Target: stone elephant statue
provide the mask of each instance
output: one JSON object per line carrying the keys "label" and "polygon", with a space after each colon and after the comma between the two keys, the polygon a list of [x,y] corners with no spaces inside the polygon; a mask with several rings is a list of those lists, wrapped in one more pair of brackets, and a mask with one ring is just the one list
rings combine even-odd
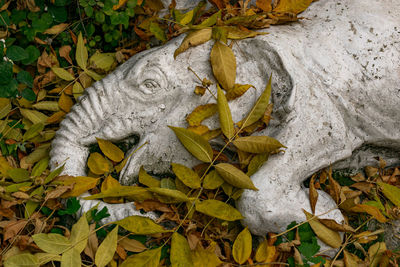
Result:
{"label": "stone elephant statue", "polygon": [[[244,117],[264,88],[271,73],[272,77],[274,112],[270,126],[260,134],[274,137],[287,147],[286,153],[272,156],[251,178],[259,191],[246,190],[236,204],[245,218],[243,222],[255,234],[262,235],[270,231],[281,232],[290,222],[306,220],[301,208],[310,210],[307,190],[302,188],[301,183],[314,172],[352,156],[352,152],[368,144],[400,151],[400,88],[399,84],[400,68],[400,2],[393,0],[343,1],[325,0],[314,2],[302,16],[307,18],[293,24],[275,26],[268,29],[269,34],[236,42],[232,47],[237,59],[237,83],[250,83],[258,89],[247,91],[245,95],[230,103],[234,121],[238,121]],[[191,166],[198,163],[184,148],[167,125],[185,127],[184,119],[197,105],[214,102],[209,93],[202,97],[192,94],[199,81],[188,69],[189,65],[201,77],[212,77],[209,57],[212,41],[186,51],[174,59],[173,55],[184,35],[159,47],[137,54],[106,77],[89,88],[62,122],[52,144],[51,167],[65,163],[64,173],[72,175],[84,175],[89,145],[96,142],[96,137],[116,141],[135,135],[140,137],[139,145],[149,142],[131,158],[121,174],[120,183],[133,184],[141,165],[154,172],[168,172],[171,161]],[[131,203],[114,205],[101,203],[107,205],[113,220],[138,213]],[[320,192],[315,214],[320,214],[335,207],[333,200],[325,192]],[[340,221],[344,218],[337,209],[323,216]],[[218,127],[217,117],[208,120],[209,127]],[[86,210],[97,201],[83,201]]]}

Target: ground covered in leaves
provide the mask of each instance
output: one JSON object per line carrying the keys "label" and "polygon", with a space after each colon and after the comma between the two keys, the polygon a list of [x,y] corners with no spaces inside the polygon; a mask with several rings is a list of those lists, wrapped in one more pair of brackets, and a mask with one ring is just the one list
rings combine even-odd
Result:
{"label": "ground covered in leaves", "polygon": [[[0,0],[0,29],[2,61],[0,65],[0,189],[1,201],[0,214],[1,262],[6,266],[227,266],[250,265],[300,266],[398,266],[399,249],[387,248],[384,242],[384,229],[400,217],[400,171],[396,168],[385,168],[385,162],[378,159],[377,165],[355,175],[342,175],[331,170],[322,170],[305,183],[310,189],[310,201],[313,208],[318,200],[317,189],[325,190],[331,195],[345,216],[346,224],[340,225],[333,221],[318,219],[318,214],[305,213],[307,221],[293,222],[284,233],[270,233],[264,237],[256,237],[240,224],[241,215],[234,203],[244,189],[257,190],[249,178],[268,158],[284,152],[284,144],[268,136],[250,136],[255,132],[265,128],[273,117],[269,99],[272,89],[269,83],[245,119],[233,123],[228,102],[239,97],[253,86],[246,84],[236,84],[236,60],[231,48],[236,40],[254,37],[263,33],[255,30],[279,24],[297,22],[299,14],[311,4],[312,0],[279,0],[272,5],[270,0],[256,0],[256,6],[250,6],[248,1],[209,0],[211,7],[206,9],[206,2],[200,2],[193,10],[177,11],[174,2],[165,8],[159,0],[25,0],[10,1]],[[170,176],[154,177],[141,168],[137,186],[121,186],[117,177],[130,156],[125,153],[131,147],[125,143],[116,144],[100,139],[92,146],[88,162],[88,177],[61,176],[62,167],[50,172],[48,152],[59,123],[85,89],[138,52],[159,45],[186,31],[187,35],[173,56],[213,39],[210,61],[216,83],[212,84],[211,77],[199,77],[199,85],[193,89],[197,95],[212,94],[216,102],[197,107],[187,118],[188,128],[171,127],[181,142],[193,156],[204,162],[192,169],[173,162]],[[100,199],[109,203],[121,203],[134,200],[137,208],[145,212],[153,211],[160,215],[156,222],[136,215],[105,225],[98,222],[109,216],[107,209],[92,209],[79,218],[76,214],[80,207],[77,197],[87,191],[92,195],[86,199]],[[201,121],[218,113],[220,129],[208,129]],[[317,242],[317,237],[338,252],[334,257],[327,257]],[[207,142],[216,137],[225,139],[226,146],[217,150]],[[165,11],[164,18],[158,15],[161,10]]]}

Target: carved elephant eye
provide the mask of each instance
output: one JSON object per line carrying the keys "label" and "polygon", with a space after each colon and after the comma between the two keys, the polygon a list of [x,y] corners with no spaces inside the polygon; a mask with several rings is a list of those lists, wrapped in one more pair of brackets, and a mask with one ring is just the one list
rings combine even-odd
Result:
{"label": "carved elephant eye", "polygon": [[143,93],[146,94],[151,94],[155,93],[160,89],[160,85],[157,81],[149,79],[146,79],[146,80],[142,82],[141,86],[140,86]]}

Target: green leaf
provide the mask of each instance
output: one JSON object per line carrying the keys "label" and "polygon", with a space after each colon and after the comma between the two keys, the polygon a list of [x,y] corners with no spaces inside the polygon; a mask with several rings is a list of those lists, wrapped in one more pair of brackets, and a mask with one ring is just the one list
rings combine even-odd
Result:
{"label": "green leaf", "polygon": [[49,161],[49,159],[50,158],[46,157],[42,159],[34,166],[33,170],[32,168],[31,176],[35,177],[39,176],[47,169]]}
{"label": "green leaf", "polygon": [[14,182],[18,183],[23,182],[29,180],[30,180],[30,176],[29,172],[25,169],[19,168],[15,168],[8,171],[8,174]]}
{"label": "green leaf", "polygon": [[77,46],[76,51],[76,60],[78,64],[78,66],[82,68],[84,70],[86,70],[87,66],[88,56],[88,52],[83,40],[82,33],[80,32],[78,36]]}
{"label": "green leaf", "polygon": [[20,61],[24,59],[28,58],[29,55],[28,54],[22,47],[15,45],[12,46],[7,48],[6,55],[7,57],[13,61]]}
{"label": "green leaf", "polygon": [[26,141],[31,139],[37,136],[44,128],[44,124],[42,123],[37,123],[33,125],[25,132],[25,134],[23,136],[23,141]]}
{"label": "green leaf", "polygon": [[250,232],[246,227],[237,237],[234,242],[232,249],[232,254],[234,258],[237,263],[241,264],[245,263],[250,256],[252,251],[252,237]]}
{"label": "green leaf", "polygon": [[229,139],[231,139],[235,134],[234,126],[230,109],[225,95],[221,89],[219,85],[217,85],[218,90],[217,95],[218,95],[217,100],[220,124],[221,125],[221,129],[225,136]]}
{"label": "green leaf", "polygon": [[31,122],[35,124],[42,123],[46,123],[46,122],[48,118],[46,115],[38,111],[20,108],[21,115],[31,121]]}
{"label": "green leaf", "polygon": [[258,190],[254,185],[250,178],[244,173],[239,169],[230,164],[226,163],[220,163],[215,166],[216,170],[221,177],[228,183],[238,188],[257,190]]}
{"label": "green leaf", "polygon": [[211,51],[210,57],[213,74],[223,89],[227,91],[233,88],[235,83],[236,77],[236,58],[231,48],[224,44],[219,41],[216,41]]}
{"label": "green leaf", "polygon": [[172,234],[171,249],[170,256],[171,266],[174,267],[180,267],[193,266],[193,260],[192,262],[191,251],[188,242],[185,237],[176,232]]}
{"label": "green leaf", "polygon": [[131,266],[138,267],[158,267],[159,265],[161,255],[161,251],[162,247],[159,247],[159,248],[148,250],[144,252],[133,255],[129,257],[122,263],[120,267],[133,267]]}
{"label": "green leaf", "polygon": [[183,193],[177,190],[175,190],[164,188],[148,188],[147,190],[151,192],[155,193],[158,200],[164,203],[170,204],[175,203],[185,202],[189,201],[189,198]]}
{"label": "green leaf", "polygon": [[135,234],[142,235],[148,235],[152,234],[170,232],[170,230],[166,230],[161,226],[157,224],[152,220],[148,218],[136,215],[132,216],[130,216],[114,223],[118,225],[131,232]]}
{"label": "green leaf", "polygon": [[154,178],[150,175],[144,170],[143,166],[141,166],[139,172],[139,182],[149,187],[160,187],[161,182],[158,179]]}
{"label": "green leaf", "polygon": [[27,65],[29,65],[33,63],[37,60],[40,55],[40,53],[39,49],[32,45],[29,45],[25,50],[25,51],[28,55],[28,57],[22,60],[22,64]]}
{"label": "green leaf", "polygon": [[26,253],[21,253],[23,254],[18,254],[10,256],[4,263],[4,267],[39,267],[40,265],[38,258],[34,255]]}
{"label": "green leaf", "polygon": [[400,189],[397,187],[386,183],[380,182],[378,182],[378,184],[384,195],[393,203],[398,207],[400,207]]}
{"label": "green leaf", "polygon": [[194,10],[191,10],[189,11],[183,15],[180,21],[179,20],[179,24],[184,25],[189,24],[193,19],[194,14]]}
{"label": "green leaf", "polygon": [[172,129],[180,141],[190,153],[198,159],[204,162],[212,162],[213,156],[213,152],[210,144],[200,135],[196,134],[189,130],[184,128],[167,126]]}
{"label": "green leaf", "polygon": [[37,246],[44,251],[49,253],[56,254],[60,254],[67,250],[67,249],[71,247],[71,244],[69,240],[65,237],[59,234],[49,233],[50,234],[39,233],[41,234],[36,234],[32,236],[33,239]]}
{"label": "green leaf", "polygon": [[265,153],[270,153],[277,150],[278,149],[284,147],[280,142],[275,139],[271,137],[265,136],[248,136],[246,137],[240,137],[233,141],[233,143],[239,150],[250,153],[254,153],[258,154]]}
{"label": "green leaf", "polygon": [[63,165],[61,166],[55,170],[50,173],[46,178],[44,182],[44,184],[46,184],[50,182],[56,177],[60,175],[63,170],[65,165]]}
{"label": "green leaf", "polygon": [[210,200],[198,201],[196,202],[195,207],[196,211],[200,212],[209,216],[228,221],[233,221],[240,220],[244,218],[237,209],[223,202],[217,200],[209,199]]}
{"label": "green leaf", "polygon": [[25,71],[19,71],[17,75],[17,80],[21,83],[25,84],[31,88],[33,87],[33,79],[29,72]]}
{"label": "green leaf", "polygon": [[200,178],[197,173],[196,173],[191,169],[183,165],[175,163],[172,163],[172,169],[175,174],[180,181],[181,181],[187,186],[194,189],[200,188],[201,184],[200,183]]}
{"label": "green leaf", "polygon": [[10,62],[6,61],[2,61],[1,63],[0,61],[0,84],[8,84],[13,78],[13,64]]}
{"label": "green leaf", "polygon": [[35,202],[30,200],[28,200],[25,205],[25,208],[24,215],[26,219],[30,219],[29,218],[34,212],[39,205],[39,202]]}
{"label": "green leaf", "polygon": [[257,99],[256,103],[247,116],[242,125],[242,128],[246,127],[254,123],[260,119],[262,118],[269,103],[269,101],[271,94],[271,86],[272,74],[269,79],[268,83],[265,89],[258,99]]}
{"label": "green leaf", "polygon": [[61,261],[61,267],[71,267],[82,266],[81,258],[80,253],[76,248],[72,247],[71,249],[62,254]]}
{"label": "green leaf", "polygon": [[224,183],[224,181],[220,175],[218,174],[216,170],[212,170],[206,175],[203,182],[203,186],[205,189],[209,189],[213,190],[219,187],[220,186]]}
{"label": "green leaf", "polygon": [[156,38],[161,41],[164,42],[167,40],[164,30],[161,28],[159,24],[155,22],[151,22],[150,25],[149,29],[151,33],[153,33]]}
{"label": "green leaf", "polygon": [[29,101],[35,101],[36,99],[36,95],[33,90],[29,88],[25,88],[22,92],[21,94],[23,98],[24,98]]}
{"label": "green leaf", "polygon": [[56,67],[52,67],[51,70],[60,78],[67,81],[71,81],[75,79],[75,78],[71,73],[66,70],[62,68]]}
{"label": "green leaf", "polygon": [[87,244],[89,233],[89,226],[87,221],[86,214],[85,214],[81,216],[81,217],[78,221],[78,222],[73,225],[71,230],[70,241],[74,248],[78,253],[79,254],[84,250]]}
{"label": "green leaf", "polygon": [[95,264],[99,267],[103,267],[107,265],[112,259],[115,253],[117,247],[118,231],[118,226],[116,226],[106,237],[97,249],[95,257]]}

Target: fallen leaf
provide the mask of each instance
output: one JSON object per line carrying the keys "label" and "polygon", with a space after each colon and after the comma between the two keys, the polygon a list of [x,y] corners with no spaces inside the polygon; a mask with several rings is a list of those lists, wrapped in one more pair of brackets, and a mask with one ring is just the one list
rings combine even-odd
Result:
{"label": "fallen leaf", "polygon": [[217,188],[223,184],[224,182],[224,181],[220,175],[218,174],[216,170],[212,170],[206,175],[204,179],[203,184],[204,189],[209,189],[213,190]]}
{"label": "fallen leaf", "polygon": [[274,2],[274,7],[273,12],[286,13],[291,13],[298,14],[302,12],[307,9],[309,5],[314,1],[312,0],[280,0],[275,3]]}
{"label": "fallen leaf", "polygon": [[95,257],[95,264],[99,267],[103,267],[107,265],[112,259],[116,250],[117,246],[118,230],[118,224],[106,237],[100,245],[97,250]]}
{"label": "fallen leaf", "polygon": [[23,182],[29,180],[30,180],[30,175],[28,171],[24,169],[20,168],[13,168],[15,169],[11,169],[8,171],[8,175],[14,182],[18,183]]}
{"label": "fallen leaf", "polygon": [[212,116],[217,113],[218,109],[216,104],[204,104],[206,105],[201,105],[195,108],[186,118],[186,120],[190,126],[199,126],[203,120],[204,120]]}
{"label": "fallen leaf", "polygon": [[80,254],[73,246],[72,248],[63,253],[61,259],[61,267],[72,267],[81,266],[82,264]]}
{"label": "fallen leaf", "polygon": [[114,187],[100,193],[89,196],[84,198],[85,200],[89,200],[102,198],[117,197],[125,197],[139,201],[141,201],[152,198],[152,196],[148,191],[147,189],[142,187],[136,186],[122,186],[118,187]]}
{"label": "fallen leaf", "polygon": [[194,15],[194,11],[196,10],[193,9],[189,11],[184,14],[183,15],[179,22],[179,24],[184,25],[185,25],[189,24],[192,20]]}
{"label": "fallen leaf", "polygon": [[61,109],[65,112],[68,113],[73,105],[74,104],[71,98],[64,93],[62,93],[59,100],[58,104],[60,108]]}
{"label": "fallen leaf", "polygon": [[385,218],[377,207],[372,206],[364,204],[356,204],[355,206],[351,208],[351,211],[356,212],[365,212],[367,213],[380,222],[383,223],[387,222],[387,219]]}
{"label": "fallen leaf", "polygon": [[224,134],[228,139],[232,139],[235,135],[235,131],[231,113],[226,96],[225,95],[219,86],[218,84],[217,87],[218,89],[217,94],[217,102],[219,117],[221,128],[221,129]]}
{"label": "fallen leaf", "polygon": [[277,150],[282,147],[286,148],[286,147],[282,145],[279,141],[271,137],[267,136],[248,136],[246,137],[240,137],[233,141],[233,143],[236,147],[242,151],[250,153],[254,153],[258,154],[263,153],[270,153]]}
{"label": "fallen leaf", "polygon": [[269,157],[269,153],[262,153],[254,156],[250,161],[247,168],[248,170],[246,174],[246,175],[250,177],[251,175],[255,174],[260,167],[267,161]]}
{"label": "fallen leaf", "polygon": [[355,255],[351,253],[346,250],[343,251],[343,252],[345,267],[349,267],[358,266],[358,257]]}
{"label": "fallen leaf", "polygon": [[159,247],[159,248],[148,250],[131,256],[126,259],[120,266],[123,267],[128,267],[132,266],[139,267],[158,267],[160,260],[162,247]]}
{"label": "fallen leaf", "polygon": [[88,52],[83,40],[82,33],[80,32],[78,36],[78,38],[76,50],[76,59],[78,66],[82,68],[84,70],[86,70],[88,58]]}
{"label": "fallen leaf", "polygon": [[187,129],[183,128],[168,126],[171,130],[172,129],[180,141],[189,152],[198,159],[204,162],[212,162],[213,154],[211,146],[206,139],[201,136],[194,133]]}
{"label": "fallen leaf", "polygon": [[106,173],[110,171],[110,166],[108,162],[100,153],[96,152],[95,152],[91,154],[90,155],[87,164],[90,170],[91,171],[96,174],[101,175]]}
{"label": "fallen leaf", "polygon": [[191,256],[191,251],[188,242],[185,237],[181,235],[176,232],[174,232],[172,236],[171,247],[170,257],[171,265],[173,267],[180,267],[193,266],[193,262]]}
{"label": "fallen leaf", "polygon": [[58,34],[64,31],[69,25],[68,23],[63,23],[55,25],[48,29],[43,32],[45,34],[57,35]]}
{"label": "fallen leaf", "polygon": [[220,266],[222,263],[220,259],[218,257],[215,252],[215,247],[216,245],[213,241],[207,249],[205,249],[199,244],[197,246],[194,251],[192,251],[193,266],[196,267],[211,267]]}
{"label": "fallen leaf", "polygon": [[66,237],[59,234],[51,233],[48,234],[40,233],[32,236],[33,240],[39,248],[46,252],[54,254],[60,254],[70,248],[72,244],[71,243]]}
{"label": "fallen leaf", "polygon": [[243,95],[243,94],[250,88],[254,86],[247,84],[242,85],[240,84],[235,84],[233,88],[229,90],[226,94],[226,99],[229,101],[233,100]]}
{"label": "fallen leaf", "polygon": [[104,154],[106,156],[110,159],[115,162],[119,162],[124,159],[124,154],[122,150],[115,145],[109,141],[103,139],[97,138],[96,139],[101,150]]}
{"label": "fallen leaf", "polygon": [[71,81],[75,79],[75,78],[71,73],[66,70],[62,68],[56,67],[52,67],[51,70],[60,78],[66,81]]}
{"label": "fallen leaf", "polygon": [[0,119],[4,118],[11,110],[11,100],[7,98],[0,98]]}
{"label": "fallen leaf", "polygon": [[204,43],[210,40],[212,36],[212,32],[211,28],[204,28],[206,29],[202,29],[195,31],[190,32],[184,39],[179,47],[175,50],[174,54],[174,58],[175,58],[181,53],[187,50],[188,48],[196,46]]}
{"label": "fallen leaf", "polygon": [[176,203],[185,202],[189,201],[189,198],[185,194],[178,190],[171,189],[165,188],[148,188],[147,190],[151,192],[155,193],[156,197],[160,202],[169,204]]}
{"label": "fallen leaf", "polygon": [[238,188],[257,190],[258,190],[254,185],[250,178],[244,173],[239,169],[230,164],[226,163],[220,163],[215,166],[216,170],[221,177],[228,183]]}
{"label": "fallen leaf", "polygon": [[275,246],[271,245],[269,245],[269,240],[264,240],[259,246],[256,251],[255,258],[256,261],[258,262],[269,263],[275,261],[277,257],[276,248]]}
{"label": "fallen leaf", "polygon": [[320,217],[319,221],[326,226],[331,229],[335,231],[342,232],[350,232],[354,233],[355,231],[352,227],[346,224],[338,224],[335,220],[329,219],[321,219]]}
{"label": "fallen leaf", "polygon": [[27,253],[20,253],[22,254],[13,255],[6,259],[4,263],[4,266],[7,267],[24,266],[35,267],[39,267],[40,265],[40,263],[37,257],[34,255]]}
{"label": "fallen leaf", "polygon": [[149,187],[160,187],[160,180],[157,179],[148,174],[147,173],[144,169],[143,166],[141,166],[139,172],[139,182]]}
{"label": "fallen leaf", "polygon": [[313,214],[315,214],[315,209],[318,198],[318,193],[316,189],[315,190],[314,182],[315,176],[314,174],[311,178],[309,186],[309,196],[311,209]]}
{"label": "fallen leaf", "polygon": [[201,201],[196,202],[195,207],[196,211],[203,213],[209,216],[228,221],[233,221],[240,220],[244,218],[237,209],[223,202],[216,200],[210,199],[199,202]]}
{"label": "fallen leaf", "polygon": [[73,188],[69,191],[60,196],[63,198],[74,197],[75,197],[79,196],[89,190],[93,188],[98,184],[99,178],[95,178],[82,176],[78,176],[76,177],[72,177],[64,181],[64,185],[73,185]]}
{"label": "fallen leaf", "polygon": [[134,239],[131,239],[126,237],[121,239],[118,242],[118,244],[124,248],[126,250],[132,252],[141,252],[147,249],[147,247],[145,246],[140,242]]}
{"label": "fallen leaf", "polygon": [[227,46],[219,41],[216,41],[211,51],[210,57],[213,74],[224,90],[228,91],[233,88],[235,83],[236,77],[236,59],[234,54],[232,50]]}
{"label": "fallen leaf", "polygon": [[180,181],[181,181],[187,186],[194,189],[200,188],[201,184],[200,183],[200,178],[196,172],[195,172],[191,169],[183,165],[175,163],[172,163],[172,169],[174,173]]}
{"label": "fallen leaf", "polygon": [[89,60],[89,61],[93,68],[98,69],[100,69],[104,71],[109,71],[112,67],[115,62],[116,62],[115,55],[114,53],[99,53],[97,52],[91,56]]}
{"label": "fallen leaf", "polygon": [[386,183],[380,182],[378,182],[378,185],[381,190],[385,196],[386,197],[393,203],[398,207],[400,207],[400,188],[397,187]]}
{"label": "fallen leaf", "polygon": [[34,124],[42,123],[46,123],[48,117],[42,113],[38,111],[33,110],[25,109],[20,108],[21,115],[30,121]]}
{"label": "fallen leaf", "polygon": [[87,243],[89,235],[89,225],[87,221],[86,214],[82,215],[84,216],[81,216],[77,223],[76,223],[72,226],[70,238],[69,238],[72,245],[75,250],[77,251],[78,255],[84,250],[87,245]]}
{"label": "fallen leaf", "polygon": [[384,242],[378,242],[374,244],[368,249],[368,254],[370,262],[370,267],[374,267],[378,266],[383,255],[386,250],[387,250],[386,245]]}
{"label": "fallen leaf", "polygon": [[251,254],[252,250],[252,237],[248,229],[246,227],[237,237],[234,242],[232,251],[233,257],[237,263],[242,264],[246,262],[249,258]]}
{"label": "fallen leaf", "polygon": [[73,64],[72,60],[69,55],[70,52],[72,48],[68,45],[65,45],[59,48],[59,55],[65,59],[71,64]]}
{"label": "fallen leaf", "polygon": [[5,226],[3,228],[3,241],[7,241],[9,239],[18,235],[22,229],[24,229],[28,222],[27,220],[17,220],[19,221],[10,222]]}
{"label": "fallen leaf", "polygon": [[262,11],[267,12],[271,12],[272,10],[272,6],[271,2],[273,1],[269,0],[257,0],[256,2],[256,6],[262,10]]}
{"label": "fallen leaf", "polygon": [[161,226],[157,224],[152,220],[148,218],[136,215],[134,215],[125,218],[114,223],[118,225],[131,232],[135,234],[144,235],[154,234],[161,233],[170,232],[170,230],[166,230]]}

